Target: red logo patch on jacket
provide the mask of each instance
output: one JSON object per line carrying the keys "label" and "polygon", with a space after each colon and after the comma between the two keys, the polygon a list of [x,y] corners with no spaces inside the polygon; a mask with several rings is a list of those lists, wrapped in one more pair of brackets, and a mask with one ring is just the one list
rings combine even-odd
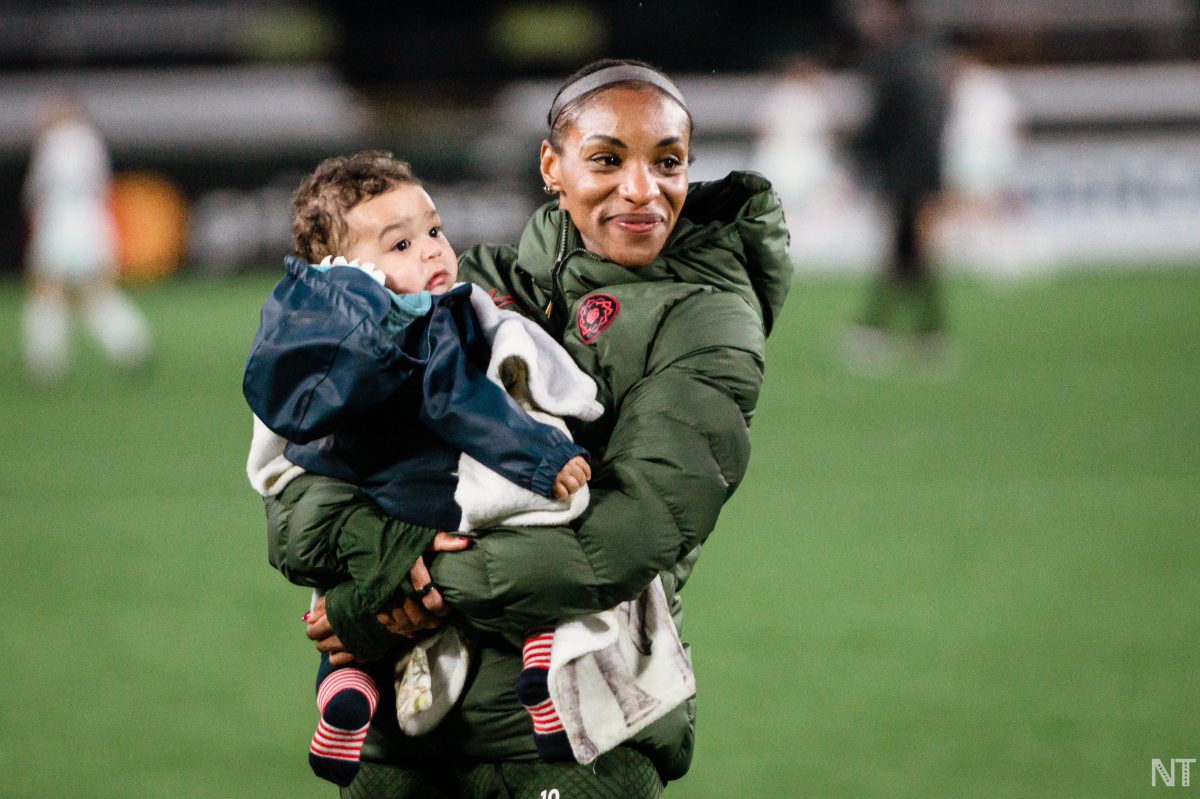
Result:
{"label": "red logo patch on jacket", "polygon": [[500,295],[497,289],[493,288],[488,293],[497,308],[504,308],[515,303],[515,299],[510,295]]}
{"label": "red logo patch on jacket", "polygon": [[620,306],[618,300],[612,295],[600,293],[592,295],[585,299],[579,307],[577,317],[577,325],[582,341],[586,344],[592,344],[601,333],[609,327],[615,319],[619,311]]}

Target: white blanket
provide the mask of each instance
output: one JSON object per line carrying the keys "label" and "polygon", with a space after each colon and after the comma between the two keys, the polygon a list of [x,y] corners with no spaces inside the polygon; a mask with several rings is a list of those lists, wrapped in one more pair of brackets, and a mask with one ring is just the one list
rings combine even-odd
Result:
{"label": "white blanket", "polygon": [[670,615],[661,579],[657,577],[637,600],[623,603],[613,609],[560,624],[555,628],[548,679],[549,692],[578,763],[589,763],[642,730],[696,693],[694,673]]}
{"label": "white blanket", "polygon": [[284,454],[287,440],[270,430],[257,416],[253,416],[252,440],[246,466],[247,475],[253,488],[263,497],[274,496],[281,492],[292,479],[304,473],[303,469],[287,460]]}
{"label": "white blanket", "polygon": [[[492,348],[487,374],[490,380],[504,387],[502,372],[519,375],[526,392],[531,402],[518,400],[536,420],[555,427],[571,437],[561,417],[569,416],[592,422],[603,414],[603,407],[596,400],[596,383],[577,366],[565,349],[535,323],[517,313],[497,308],[489,295],[478,286],[472,286],[471,302],[483,333]],[[547,498],[516,485],[464,453],[460,456],[458,482],[455,499],[463,511],[459,531],[468,531],[501,523],[511,526],[560,525],[576,517],[587,507],[588,493],[586,485],[567,500]]]}

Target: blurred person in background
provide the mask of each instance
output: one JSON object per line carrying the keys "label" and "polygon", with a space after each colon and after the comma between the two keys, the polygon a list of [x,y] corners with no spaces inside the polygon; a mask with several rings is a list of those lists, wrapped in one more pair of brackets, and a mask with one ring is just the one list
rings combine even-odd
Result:
{"label": "blurred person in background", "polygon": [[938,40],[919,29],[907,0],[863,0],[855,10],[855,24],[866,46],[862,70],[873,96],[873,108],[856,144],[867,176],[887,202],[893,226],[890,251],[881,276],[872,288],[864,314],[850,337],[849,355],[858,363],[887,361],[894,352],[897,335],[905,331],[900,318],[907,315],[918,355],[937,359],[945,354],[945,316],[930,258],[930,243],[943,184],[942,138],[949,107],[946,57]]}
{"label": "blurred person in background", "polygon": [[149,328],[142,314],[116,285],[117,242],[110,206],[111,169],[107,147],[77,100],[65,95],[53,98],[48,105],[44,126],[35,143],[21,198],[29,216],[31,236],[27,256],[29,291],[23,322],[25,362],[32,379],[48,384],[61,380],[69,365],[71,304],[79,306],[85,326],[112,362],[131,369],[147,364],[153,349]]}
{"label": "blurred person in background", "polygon": [[829,76],[819,61],[810,56],[798,54],[785,63],[778,80],[767,93],[758,107],[755,148],[751,161],[753,170],[769,176],[790,221],[792,253],[798,261],[821,257],[831,237],[842,235],[850,188],[843,165],[838,160],[834,114],[836,99],[829,84]]}
{"label": "blurred person in background", "polygon": [[1017,100],[1000,73],[966,51],[959,51],[953,58],[949,113],[944,136],[944,159],[947,188],[952,191],[957,203],[974,207],[990,205],[1000,199],[1015,171],[1022,132],[1023,120]]}
{"label": "blurred person in background", "polygon": [[804,207],[828,187],[835,174],[832,109],[825,85],[825,74],[819,63],[811,58],[798,55],[786,64],[778,81],[765,96],[759,106],[756,127],[757,140],[752,162],[756,171],[772,177],[772,183],[787,209]]}
{"label": "blurred person in background", "polygon": [[1000,72],[967,51],[958,51],[953,58],[949,116],[943,142],[943,162],[946,184],[939,221],[939,247],[949,251],[958,249],[976,253],[987,253],[989,263],[1003,271],[1016,269],[1019,252],[1005,252],[999,244],[998,225],[1005,217],[1019,211],[1021,205],[1012,185],[1024,132],[1024,120],[1019,104]]}
{"label": "blurred person in background", "polygon": [[[548,113],[549,133],[540,150],[540,169],[550,201],[535,213],[517,247],[482,245],[461,255],[459,276],[490,291],[497,306],[520,312],[542,325],[599,384],[604,413],[597,421],[575,426],[576,440],[594,455],[589,510],[569,527],[498,527],[481,535],[470,549],[396,566],[422,594],[399,597],[380,623],[379,608],[358,603],[352,583],[332,588],[309,619],[307,634],[335,665],[388,652],[401,636],[436,627],[446,604],[479,632],[473,667],[460,702],[436,729],[420,737],[403,736],[385,690],[362,750],[362,767],[343,797],[661,797],[665,783],[683,776],[690,766],[694,741],[695,701],[682,703],[630,740],[587,762],[541,763],[534,741],[535,727],[512,686],[523,668],[540,668],[537,652],[522,651],[523,629],[599,612],[635,597],[660,576],[676,627],[682,620],[681,590],[724,503],[744,476],[749,456],[748,426],[761,386],[765,339],[781,309],[793,271],[779,199],[765,179],[739,172],[712,183],[688,185],[692,118],[681,92],[665,75],[639,62],[604,60],[581,69],[563,84]],[[352,486],[328,477],[304,474],[266,502],[273,559],[303,551],[303,539],[352,524],[376,529],[382,541],[390,520]]]}

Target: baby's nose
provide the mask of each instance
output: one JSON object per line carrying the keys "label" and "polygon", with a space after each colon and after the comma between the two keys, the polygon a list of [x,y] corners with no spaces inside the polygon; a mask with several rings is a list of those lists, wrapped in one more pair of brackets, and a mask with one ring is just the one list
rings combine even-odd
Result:
{"label": "baby's nose", "polygon": [[422,259],[427,260],[441,256],[441,245],[437,239],[430,238],[424,243],[422,251]]}

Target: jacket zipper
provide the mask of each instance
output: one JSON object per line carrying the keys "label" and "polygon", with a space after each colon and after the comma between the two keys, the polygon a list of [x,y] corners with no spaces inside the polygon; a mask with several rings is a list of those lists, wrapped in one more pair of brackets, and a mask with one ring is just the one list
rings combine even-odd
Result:
{"label": "jacket zipper", "polygon": [[551,298],[545,310],[546,319],[551,319],[555,302],[563,296],[561,285],[561,272],[564,266],[567,255],[566,248],[568,229],[565,214],[560,226],[561,233],[558,252],[551,270]]}
{"label": "jacket zipper", "polygon": [[605,260],[581,246],[567,251],[567,244],[569,224],[565,215],[561,227],[560,244],[558,250],[558,254],[551,270],[551,298],[545,310],[545,315],[548,321],[552,318],[554,306],[557,304],[562,310],[563,321],[560,329],[565,328],[568,305],[562,283],[562,273],[565,267],[566,260],[577,253],[596,261]]}

